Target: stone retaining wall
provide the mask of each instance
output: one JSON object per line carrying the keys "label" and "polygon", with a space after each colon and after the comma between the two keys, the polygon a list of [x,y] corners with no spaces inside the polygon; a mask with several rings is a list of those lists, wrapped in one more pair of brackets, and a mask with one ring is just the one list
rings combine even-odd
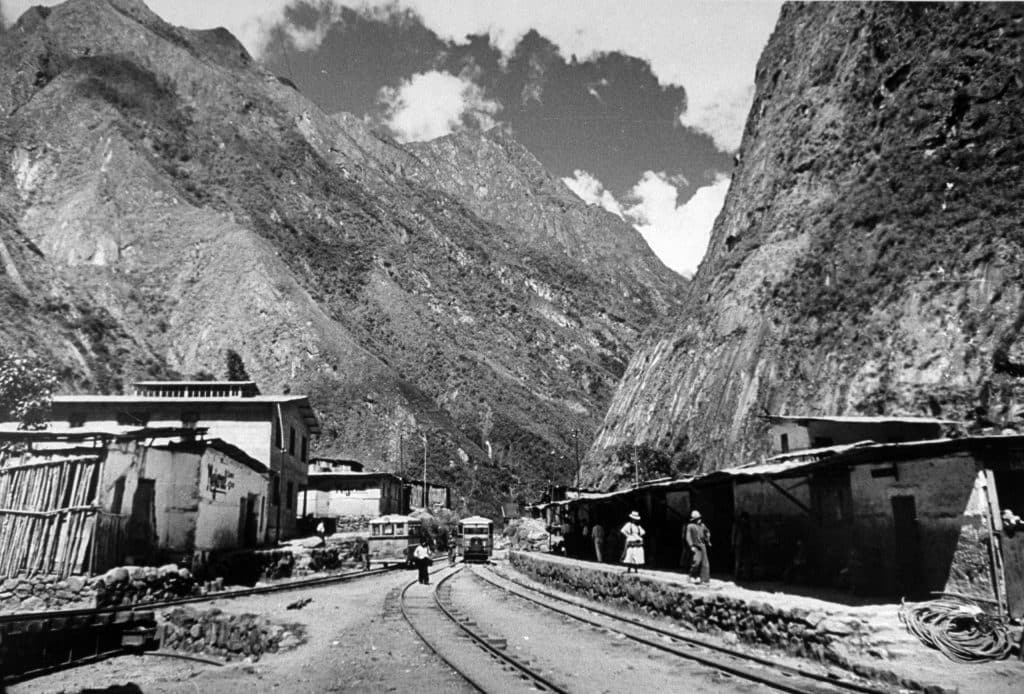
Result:
{"label": "stone retaining wall", "polygon": [[130,566],[114,568],[97,577],[75,576],[65,578],[49,575],[19,576],[6,579],[0,583],[0,613],[40,612],[49,610],[138,605],[175,599],[224,589],[221,581],[197,582],[188,569],[169,564],[161,567],[146,567]]}
{"label": "stone retaining wall", "polygon": [[202,610],[186,607],[177,607],[163,614],[157,629],[157,637],[162,649],[220,657],[228,661],[244,659],[258,661],[263,654],[293,649],[305,641],[304,632],[300,625],[286,625],[274,623],[261,616],[249,614],[227,614],[216,608]]}
{"label": "stone retaining wall", "polygon": [[669,617],[685,627],[700,632],[735,634],[727,638],[782,650],[790,654],[845,665],[851,649],[858,651],[865,647],[869,628],[863,620],[797,608],[777,608],[766,602],[744,600],[714,593],[705,593],[704,589],[633,575],[626,575],[622,570],[564,564],[546,559],[544,555],[510,551],[510,562],[518,570],[536,580],[567,592],[576,593],[596,601],[613,603],[658,616]]}
{"label": "stone retaining wall", "polygon": [[171,563],[161,567],[147,567],[133,566],[113,568],[93,581],[96,607],[108,607],[143,604],[173,600],[203,593],[204,587],[196,582],[190,571]]}
{"label": "stone retaining wall", "polygon": [[29,612],[43,611],[49,609],[67,609],[92,607],[95,599],[95,592],[92,586],[92,580],[86,577],[74,576],[65,579],[55,575],[38,575],[34,576],[19,576],[8,578],[0,582],[0,613]]}

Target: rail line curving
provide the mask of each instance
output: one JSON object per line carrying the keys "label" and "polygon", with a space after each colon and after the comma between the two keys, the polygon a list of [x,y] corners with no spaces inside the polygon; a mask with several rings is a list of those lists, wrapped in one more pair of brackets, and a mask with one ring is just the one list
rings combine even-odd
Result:
{"label": "rail line curving", "polygon": [[[412,580],[401,592],[402,615],[417,635],[435,654],[479,692],[499,691],[504,692],[509,690],[507,680],[499,685],[490,685],[478,674],[468,672],[468,668],[439,643],[453,626],[500,666],[525,682],[530,683],[534,690],[548,691],[560,694],[568,694],[568,691],[525,663],[491,643],[487,636],[474,629],[468,619],[460,619],[447,599],[442,597],[446,583],[464,569],[461,566],[443,577],[431,591],[434,609],[419,606],[417,619],[413,617],[407,597],[408,590],[417,582]],[[464,655],[466,640],[461,640],[461,644],[455,644],[455,650]]]}
{"label": "rail line curving", "polygon": [[[855,692],[862,694],[886,694],[890,691],[854,681],[824,675],[785,664],[750,653],[744,652],[674,631],[658,627],[535,587],[513,578],[499,575],[491,569],[483,568],[472,571],[475,576],[526,601],[591,626],[616,632],[633,641],[772,688],[792,694],[815,694]],[[576,610],[566,609],[537,598],[529,593],[573,606]],[[599,615],[603,620],[587,616],[578,611]],[[679,648],[671,642],[685,646],[688,650]],[[643,634],[650,634],[655,638],[648,638]],[[509,583],[517,588],[509,588]]]}

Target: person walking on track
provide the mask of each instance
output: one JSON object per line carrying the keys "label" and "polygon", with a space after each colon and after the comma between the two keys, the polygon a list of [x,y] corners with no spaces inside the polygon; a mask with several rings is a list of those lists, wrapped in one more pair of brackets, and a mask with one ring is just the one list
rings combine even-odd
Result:
{"label": "person walking on track", "polygon": [[709,564],[708,549],[711,545],[710,540],[710,530],[704,525],[699,511],[693,510],[690,516],[690,522],[687,526],[685,535],[687,545],[690,550],[692,558],[690,568],[691,583],[708,583],[710,571]]}
{"label": "person walking on track", "polygon": [[639,524],[640,516],[638,512],[634,511],[629,514],[629,520],[620,530],[625,539],[625,553],[623,562],[626,566],[626,573],[638,573],[638,568],[645,563],[643,542],[644,530]]}
{"label": "person walking on track", "polygon": [[418,583],[425,585],[429,585],[429,577],[428,568],[431,562],[430,552],[426,536],[422,537],[419,544],[414,551],[413,556],[416,565],[418,569]]}

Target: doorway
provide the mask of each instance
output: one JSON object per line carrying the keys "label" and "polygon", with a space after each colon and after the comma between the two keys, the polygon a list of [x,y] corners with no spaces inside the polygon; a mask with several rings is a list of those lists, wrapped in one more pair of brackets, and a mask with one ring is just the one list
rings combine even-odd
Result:
{"label": "doorway", "polygon": [[910,495],[898,495],[891,498],[893,518],[895,558],[895,588],[899,596],[914,599],[922,596],[920,540],[915,497]]}

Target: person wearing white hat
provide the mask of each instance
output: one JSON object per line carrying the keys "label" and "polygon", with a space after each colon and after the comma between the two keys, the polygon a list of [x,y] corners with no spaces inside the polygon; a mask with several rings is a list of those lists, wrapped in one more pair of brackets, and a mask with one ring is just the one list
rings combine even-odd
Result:
{"label": "person wearing white hat", "polygon": [[640,516],[637,511],[632,511],[629,515],[629,520],[620,530],[625,539],[625,553],[623,562],[626,566],[626,573],[638,573],[638,568],[645,563],[643,542],[644,530],[639,524]]}
{"label": "person wearing white hat", "polygon": [[703,523],[701,515],[698,510],[692,510],[690,516],[690,521],[686,528],[685,535],[686,543],[691,553],[690,576],[692,582],[698,584],[702,582],[708,582],[710,570],[709,565],[708,549],[711,545],[710,540],[710,531]]}

